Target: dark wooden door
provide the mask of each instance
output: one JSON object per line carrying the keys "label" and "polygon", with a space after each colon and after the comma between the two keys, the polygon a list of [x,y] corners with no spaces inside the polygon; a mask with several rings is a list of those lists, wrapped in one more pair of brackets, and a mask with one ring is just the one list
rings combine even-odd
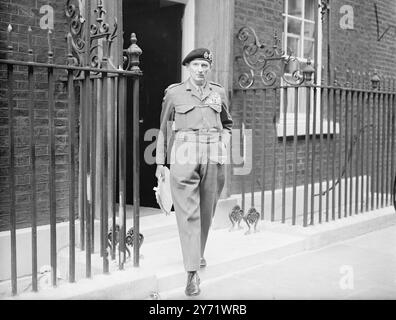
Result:
{"label": "dark wooden door", "polygon": [[[153,188],[156,184],[155,171],[156,165],[152,163],[147,163],[143,152],[154,142],[155,138],[149,141],[144,141],[144,137],[147,131],[153,129],[158,129],[164,91],[170,84],[181,81],[181,54],[182,38],[181,21],[185,5],[176,4],[172,5],[168,2],[158,1],[138,1],[124,1],[123,19],[124,23],[124,44],[129,43],[129,37],[132,32],[136,33],[139,47],[144,51],[140,58],[140,67],[144,74],[141,80],[140,93],[140,118],[141,122],[140,139],[140,206],[158,207],[155,198]],[[133,202],[132,171],[132,111],[129,109],[127,117],[127,189],[126,200],[129,205]],[[132,93],[130,87],[128,93],[127,104],[129,108],[132,104]]]}

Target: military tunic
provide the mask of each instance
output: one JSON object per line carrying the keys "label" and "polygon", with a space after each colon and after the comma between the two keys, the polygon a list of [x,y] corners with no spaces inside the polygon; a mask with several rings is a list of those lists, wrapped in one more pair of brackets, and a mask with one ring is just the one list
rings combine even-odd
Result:
{"label": "military tunic", "polygon": [[156,156],[156,164],[170,163],[170,176],[171,191],[181,243],[185,271],[195,271],[199,269],[200,257],[204,254],[208,233],[218,200],[223,189],[225,176],[224,165],[227,159],[228,143],[232,127],[232,119],[228,110],[229,106],[225,90],[222,86],[213,82],[206,82],[201,94],[191,80],[169,86],[165,92],[162,108],[160,123],[160,131],[157,139]]}

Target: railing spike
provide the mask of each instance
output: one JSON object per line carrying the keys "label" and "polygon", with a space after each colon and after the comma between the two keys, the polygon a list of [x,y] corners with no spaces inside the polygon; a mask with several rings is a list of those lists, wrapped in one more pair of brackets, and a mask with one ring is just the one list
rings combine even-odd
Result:
{"label": "railing spike", "polygon": [[356,80],[356,73],[354,69],[353,69],[351,73],[352,73],[351,80],[351,86],[352,88],[355,87],[356,83],[355,84]]}
{"label": "railing spike", "polygon": [[362,88],[362,82],[361,73],[359,70],[357,73],[357,88],[360,88],[358,89]]}
{"label": "railing spike", "polygon": [[53,54],[52,39],[52,33],[54,33],[50,30],[52,29],[48,29],[48,34],[47,32],[48,38],[48,62],[51,63],[53,62],[53,58],[54,52]]}
{"label": "railing spike", "polygon": [[9,24],[7,28],[7,47],[8,51],[12,52],[13,50],[13,44],[12,46],[11,36],[13,29],[11,24]]}
{"label": "railing spike", "polygon": [[30,57],[31,59],[33,55],[32,36],[32,29],[30,25],[28,28],[28,53]]}
{"label": "railing spike", "polygon": [[345,86],[348,87],[349,87],[350,83],[350,71],[347,67],[346,72],[346,81]]}
{"label": "railing spike", "polygon": [[73,55],[73,50],[72,41],[73,41],[71,33],[69,32],[67,35],[67,57],[68,65],[75,66],[73,65],[77,65],[77,63],[75,58]]}
{"label": "railing spike", "polygon": [[337,67],[334,67],[333,72],[334,77],[333,81],[335,87],[336,86],[338,85],[337,73],[338,71]]}
{"label": "railing spike", "polygon": [[379,89],[381,79],[380,78],[378,75],[377,71],[375,70],[373,74],[370,79],[372,87],[372,89],[377,90],[375,89]]}
{"label": "railing spike", "polygon": [[366,89],[366,73],[364,70],[362,73],[362,88],[365,89]]}

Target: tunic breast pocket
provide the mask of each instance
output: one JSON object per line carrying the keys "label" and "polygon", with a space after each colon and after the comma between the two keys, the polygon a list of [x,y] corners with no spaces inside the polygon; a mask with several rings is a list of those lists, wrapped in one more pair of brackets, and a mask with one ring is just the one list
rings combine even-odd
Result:
{"label": "tunic breast pocket", "polygon": [[192,111],[195,107],[194,105],[190,105],[182,104],[180,105],[175,105],[175,124],[176,130],[182,129],[186,129],[190,127],[191,127],[191,115]]}
{"label": "tunic breast pocket", "polygon": [[211,127],[216,127],[221,129],[222,127],[220,115],[222,107],[220,104],[209,104],[208,113],[209,111],[209,116],[208,116]]}

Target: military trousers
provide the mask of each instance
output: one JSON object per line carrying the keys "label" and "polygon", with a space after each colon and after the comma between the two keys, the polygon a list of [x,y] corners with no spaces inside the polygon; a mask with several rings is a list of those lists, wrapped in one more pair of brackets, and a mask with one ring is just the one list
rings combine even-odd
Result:
{"label": "military trousers", "polygon": [[[204,253],[210,227],[220,195],[224,186],[225,178],[225,168],[224,163],[212,160],[209,153],[205,152],[206,148],[206,144],[197,142],[203,148],[197,148],[197,154],[199,161],[190,161],[184,162],[174,161],[170,167],[170,179],[171,191],[176,217],[180,239],[184,265],[186,271],[195,271],[199,269],[200,259]],[[194,148],[199,145],[189,142],[187,143]]]}

